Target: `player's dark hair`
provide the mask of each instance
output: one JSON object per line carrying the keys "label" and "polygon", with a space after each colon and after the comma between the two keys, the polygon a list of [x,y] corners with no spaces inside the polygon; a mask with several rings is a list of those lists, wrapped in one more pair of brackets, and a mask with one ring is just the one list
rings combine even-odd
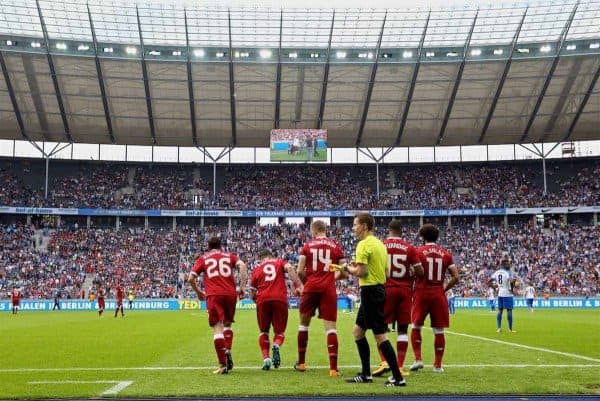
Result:
{"label": "player's dark hair", "polygon": [[324,221],[320,220],[314,220],[311,224],[311,228],[312,230],[317,232],[322,233],[326,232],[326,225]]}
{"label": "player's dark hair", "polygon": [[388,230],[393,233],[399,235],[401,234],[401,223],[399,220],[395,219],[392,219],[388,225]]}
{"label": "player's dark hair", "polygon": [[270,257],[274,255],[270,249],[262,249],[259,253],[259,258],[261,259],[266,257]]}
{"label": "player's dark hair", "polygon": [[419,231],[419,236],[423,238],[426,242],[435,242],[438,240],[439,236],[439,230],[435,225],[428,223],[422,226]]}
{"label": "player's dark hair", "polygon": [[208,241],[208,249],[211,250],[216,249],[220,249],[222,245],[221,240],[219,237],[211,237]]}
{"label": "player's dark hair", "polygon": [[355,219],[357,219],[359,224],[365,224],[367,228],[368,231],[373,231],[375,224],[375,222],[373,216],[368,213],[364,212],[360,212],[362,213],[358,213],[355,215]]}

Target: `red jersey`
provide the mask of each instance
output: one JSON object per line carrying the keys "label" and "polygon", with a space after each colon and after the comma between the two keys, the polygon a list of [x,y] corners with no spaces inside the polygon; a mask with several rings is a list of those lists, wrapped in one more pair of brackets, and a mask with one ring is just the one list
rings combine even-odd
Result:
{"label": "red jersey", "polygon": [[406,241],[398,237],[390,237],[384,240],[384,245],[386,246],[388,255],[388,265],[390,269],[390,275],[387,279],[385,285],[387,287],[397,286],[412,287],[414,279],[410,274],[409,267],[416,265],[420,262],[415,247]]}
{"label": "red jersey", "polygon": [[104,300],[104,291],[103,289],[99,289],[98,292],[98,300]]}
{"label": "red jersey", "polygon": [[438,287],[443,287],[445,276],[448,268],[454,264],[452,256],[449,252],[440,246],[430,243],[417,248],[417,253],[424,270],[424,277],[418,277],[416,281],[416,288],[420,289]]}
{"label": "red jersey", "polygon": [[216,295],[230,295],[237,296],[234,279],[233,268],[239,260],[236,254],[225,252],[219,249],[214,249],[197,258],[191,272],[195,275],[199,275],[204,272],[204,285],[207,296]]}
{"label": "red jersey", "polygon": [[118,301],[122,301],[123,300],[124,292],[122,287],[121,286],[117,286],[116,289],[116,297]]}
{"label": "red jersey", "polygon": [[304,286],[304,292],[321,292],[327,290],[335,289],[335,273],[328,270],[331,263],[338,263],[344,256],[341,246],[335,240],[324,237],[310,239],[301,249],[300,254],[306,257],[306,264],[305,268],[306,278],[306,282]]}
{"label": "red jersey", "polygon": [[19,291],[15,289],[15,290],[12,291],[11,296],[12,303],[18,303],[20,299],[21,295]]}
{"label": "red jersey", "polygon": [[250,286],[257,291],[256,304],[266,301],[282,301],[287,303],[288,299],[287,292],[287,288],[285,278],[285,265],[288,263],[282,259],[267,259],[252,271]]}

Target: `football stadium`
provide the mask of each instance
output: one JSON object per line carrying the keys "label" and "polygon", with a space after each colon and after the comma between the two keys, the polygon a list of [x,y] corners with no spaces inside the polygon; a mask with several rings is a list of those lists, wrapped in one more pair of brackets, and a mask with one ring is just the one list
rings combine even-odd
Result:
{"label": "football stadium", "polygon": [[224,1],[158,0],[0,0],[0,400],[122,399],[127,400],[265,399],[326,400],[408,397],[413,400],[498,399],[600,399],[600,0],[477,1],[421,0],[410,2],[339,0]]}

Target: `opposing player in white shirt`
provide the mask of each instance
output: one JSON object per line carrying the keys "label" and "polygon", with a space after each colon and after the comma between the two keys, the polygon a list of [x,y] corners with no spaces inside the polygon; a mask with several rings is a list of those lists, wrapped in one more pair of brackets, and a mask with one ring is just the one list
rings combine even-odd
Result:
{"label": "opposing player in white shirt", "polygon": [[498,302],[497,325],[497,332],[501,332],[503,310],[507,309],[507,317],[509,332],[515,333],[516,332],[513,328],[513,323],[512,310],[514,305],[513,292],[516,282],[516,277],[511,270],[511,261],[508,253],[504,253],[501,260],[501,268],[494,272],[489,283],[489,285],[498,291]]}
{"label": "opposing player in white shirt", "polygon": [[489,287],[487,292],[488,298],[488,302],[490,309],[491,312],[495,312],[496,310],[496,293],[494,288],[493,287]]}
{"label": "opposing player in white shirt", "polygon": [[524,297],[526,300],[527,307],[529,308],[530,312],[534,313],[533,303],[535,296],[535,290],[533,286],[533,282],[529,280],[528,285],[525,289],[525,292]]}

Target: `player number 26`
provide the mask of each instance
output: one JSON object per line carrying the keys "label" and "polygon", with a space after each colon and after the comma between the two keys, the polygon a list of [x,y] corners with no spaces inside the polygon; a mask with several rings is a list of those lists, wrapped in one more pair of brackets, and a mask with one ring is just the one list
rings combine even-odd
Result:
{"label": "player number 26", "polygon": [[406,274],[407,269],[404,263],[407,259],[407,255],[403,254],[388,254],[388,262],[390,266],[390,273],[392,278],[403,278]]}
{"label": "player number 26", "polygon": [[230,258],[222,258],[218,260],[210,258],[205,260],[207,267],[206,271],[208,278],[212,278],[216,276],[227,277],[231,276],[232,270],[230,266]]}

